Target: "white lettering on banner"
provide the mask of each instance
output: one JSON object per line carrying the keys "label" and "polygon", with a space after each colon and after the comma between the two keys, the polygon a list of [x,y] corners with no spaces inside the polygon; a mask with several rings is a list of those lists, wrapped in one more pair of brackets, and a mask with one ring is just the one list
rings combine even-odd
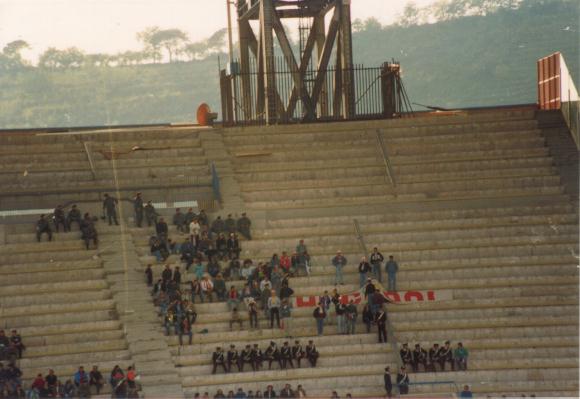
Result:
{"label": "white lettering on banner", "polygon": [[[401,291],[397,292],[393,291],[382,291],[383,296],[393,303],[400,304],[408,304],[416,302],[429,302],[451,300],[452,298],[452,290],[429,290],[417,291],[411,290],[409,291]],[[300,296],[295,298],[294,303],[294,307],[314,307],[320,302],[320,296]],[[361,304],[364,300],[364,295],[361,291],[357,292],[341,295],[341,303],[348,304],[352,299],[355,304]]]}

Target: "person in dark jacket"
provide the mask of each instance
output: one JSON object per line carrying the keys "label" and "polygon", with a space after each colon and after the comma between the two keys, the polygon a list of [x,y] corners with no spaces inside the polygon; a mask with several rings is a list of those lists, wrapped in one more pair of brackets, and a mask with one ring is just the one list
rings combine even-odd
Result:
{"label": "person in dark jacket", "polygon": [[409,381],[410,383],[409,377],[404,366],[403,365],[397,375],[397,384],[401,395],[408,394],[409,390]]}
{"label": "person in dark jacket", "polygon": [[384,379],[384,385],[388,399],[392,397],[392,381],[391,379],[390,368],[388,367],[385,368]]}
{"label": "person in dark jacket", "polygon": [[366,329],[367,333],[370,333],[371,329],[371,324],[373,321],[373,315],[368,304],[366,304],[363,309],[362,316],[363,323],[366,325]]}

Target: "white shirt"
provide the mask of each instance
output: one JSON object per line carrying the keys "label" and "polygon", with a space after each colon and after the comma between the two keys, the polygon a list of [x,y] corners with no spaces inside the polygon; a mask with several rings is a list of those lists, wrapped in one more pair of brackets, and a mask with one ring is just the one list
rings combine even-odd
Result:
{"label": "white shirt", "polygon": [[189,226],[189,230],[191,235],[199,235],[199,234],[201,230],[201,226],[196,221],[192,221]]}

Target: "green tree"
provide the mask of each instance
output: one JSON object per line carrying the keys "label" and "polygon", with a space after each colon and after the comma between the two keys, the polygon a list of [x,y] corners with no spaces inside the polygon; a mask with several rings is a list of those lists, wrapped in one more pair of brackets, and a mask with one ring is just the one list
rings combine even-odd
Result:
{"label": "green tree", "polygon": [[176,56],[182,46],[189,41],[188,37],[186,33],[178,29],[168,29],[166,30],[159,30],[152,35],[150,39],[153,46],[160,47],[164,48],[166,50],[170,63],[173,62],[174,57]]}
{"label": "green tree", "polygon": [[149,27],[144,30],[136,34],[138,40],[144,44],[144,52],[146,59],[151,59],[155,63],[161,59],[160,45],[152,39],[160,31],[160,27],[154,26],[153,27]]}

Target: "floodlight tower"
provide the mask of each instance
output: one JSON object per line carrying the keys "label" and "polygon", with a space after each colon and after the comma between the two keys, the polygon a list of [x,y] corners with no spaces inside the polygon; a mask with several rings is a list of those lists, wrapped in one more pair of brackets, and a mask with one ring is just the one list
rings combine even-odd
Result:
{"label": "floodlight tower", "polygon": [[[248,116],[254,112],[264,116],[264,120],[269,124],[288,121],[294,117],[298,100],[302,106],[302,119],[307,121],[331,115],[336,119],[350,119],[355,113],[350,0],[237,0],[240,56],[240,72],[242,79],[243,113]],[[275,53],[275,38],[279,44],[279,50],[285,63],[284,67],[291,72],[293,86],[290,97],[285,100],[281,98],[277,86],[277,77]],[[306,40],[299,54],[295,54],[283,24],[284,19],[299,19],[307,22],[306,29],[302,26],[301,31],[306,30]],[[327,84],[327,73],[329,69],[336,67],[332,84]],[[306,75],[310,64],[314,65],[314,77],[307,83]],[[251,77],[255,71],[257,78],[256,96],[252,96],[253,84]],[[259,21],[259,32],[254,33],[250,21]],[[329,109],[328,96],[332,96],[332,109]],[[334,55],[335,65],[331,65],[331,59]],[[326,25],[329,14],[328,28]],[[254,64],[256,71],[252,70]]]}

